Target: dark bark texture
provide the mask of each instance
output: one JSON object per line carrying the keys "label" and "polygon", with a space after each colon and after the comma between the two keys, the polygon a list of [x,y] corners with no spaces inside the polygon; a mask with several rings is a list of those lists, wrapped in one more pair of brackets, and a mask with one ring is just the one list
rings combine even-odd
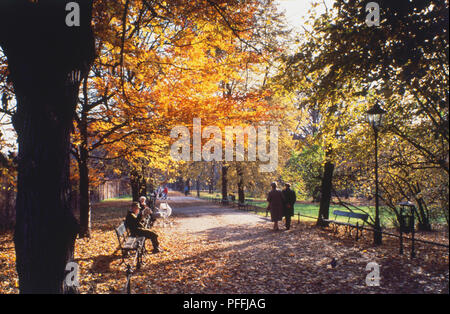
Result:
{"label": "dark bark texture", "polygon": [[324,171],[322,179],[321,192],[320,204],[319,211],[319,216],[317,222],[317,226],[326,226],[329,224],[323,219],[329,219],[329,211],[331,199],[332,187],[332,180],[334,169],[334,164],[330,162],[326,162],[324,167]]}
{"label": "dark bark texture", "polygon": [[130,176],[130,183],[132,191],[132,199],[134,202],[138,202],[140,197],[142,196],[146,196],[147,192],[147,182],[143,173],[144,171],[137,168],[136,168],[131,171]]}
{"label": "dark bark texture", "polygon": [[33,2],[22,0],[1,0],[0,5],[0,44],[7,58],[10,74],[8,78],[13,85],[17,101],[17,110],[13,118],[13,123],[18,135],[18,190],[16,204],[16,224],[14,238],[16,254],[16,266],[19,278],[20,293],[64,293],[65,266],[73,255],[74,245],[79,226],[70,207],[69,163],[70,135],[78,95],[80,79],[89,69],[94,56],[94,44],[91,26],[92,2],[85,0],[77,1],[81,9],[81,27],[67,27],[65,20],[67,13],[65,9],[67,1],[61,0],[42,0]]}
{"label": "dark bark texture", "polygon": [[85,143],[83,143],[80,148],[80,160],[78,161],[79,175],[79,202],[80,220],[80,224],[79,237],[90,237],[90,215],[91,217],[89,194],[89,179],[88,156],[88,152],[86,148]]}

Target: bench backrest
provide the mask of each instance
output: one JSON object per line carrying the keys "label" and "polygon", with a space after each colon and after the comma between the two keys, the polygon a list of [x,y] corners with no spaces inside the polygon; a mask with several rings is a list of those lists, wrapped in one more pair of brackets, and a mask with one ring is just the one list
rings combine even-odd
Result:
{"label": "bench backrest", "polygon": [[367,214],[358,213],[342,211],[338,210],[336,210],[332,213],[336,216],[342,216],[351,218],[355,218],[360,219],[364,221],[367,221],[369,215]]}

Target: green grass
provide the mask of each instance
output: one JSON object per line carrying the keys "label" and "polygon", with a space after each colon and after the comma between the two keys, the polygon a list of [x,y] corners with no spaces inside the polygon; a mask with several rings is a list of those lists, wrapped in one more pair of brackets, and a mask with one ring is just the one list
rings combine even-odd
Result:
{"label": "green grass", "polygon": [[[306,217],[300,216],[300,220],[306,220],[313,221],[317,220],[318,215],[319,211],[319,203],[296,203],[294,207],[294,213],[296,218],[298,213],[301,215],[308,216],[310,217]],[[336,216],[332,213],[336,210],[349,211],[346,207],[339,205],[330,205],[329,215],[329,219],[345,222],[349,222],[355,224],[359,222],[360,225],[362,221],[360,219],[352,218],[349,219],[348,217]],[[387,209],[380,207],[380,221],[382,226],[387,227],[392,227],[393,223],[392,222],[396,219],[393,213]],[[351,208],[354,213],[369,214],[368,222],[373,223],[372,219],[375,217],[375,208],[372,206],[358,206],[360,210]],[[252,204],[265,208],[267,207],[267,202],[259,201]]]}
{"label": "green grass", "polygon": [[130,201],[130,202],[132,201],[132,197],[129,195],[124,195],[122,196],[117,197],[113,198],[107,199],[101,201],[102,203],[105,202],[115,201],[119,200],[124,201]]}
{"label": "green grass", "polygon": [[[310,217],[300,217],[301,220],[308,220],[312,221],[318,219],[319,203],[296,203],[294,209],[295,216],[296,218],[298,213]],[[391,222],[396,220],[392,211],[380,207],[380,220],[382,225],[385,226],[392,227],[393,223]],[[262,208],[260,214],[265,216],[265,210],[267,207],[267,202],[260,198],[250,197],[246,197],[246,201],[252,201],[252,204]],[[215,192],[210,194],[206,191],[200,191],[200,198],[208,200],[212,198],[222,198],[221,193]],[[335,210],[349,211],[345,207],[338,205],[330,205],[330,219],[336,219],[332,212]],[[374,206],[361,206],[360,208],[371,217],[375,217],[375,210]],[[117,198],[104,200],[101,202],[105,202],[117,200],[131,201],[132,199],[130,195],[125,195]],[[348,221],[348,217],[341,217],[337,216],[336,220],[345,222]],[[437,217],[436,222],[441,223],[445,223],[445,218],[441,217]],[[191,189],[190,196],[197,197],[197,191]],[[350,223],[362,222],[360,220],[351,218]],[[364,213],[355,209],[354,212]],[[370,217],[369,220],[371,222]]]}
{"label": "green grass", "polygon": [[[310,217],[300,217],[301,220],[316,220],[318,216],[319,208],[319,203],[296,203],[294,209],[294,213],[296,217],[299,212],[301,215],[308,216]],[[252,205],[257,206],[262,208],[262,211],[258,214],[265,215],[265,211],[264,211],[267,207],[267,202],[260,198],[246,197],[247,201],[252,201]],[[385,211],[381,210],[382,214],[380,218],[382,225],[389,226],[387,225],[392,225],[390,218],[393,218],[393,216]],[[213,197],[217,198],[221,198],[221,193],[216,193],[210,194],[205,191],[200,191],[200,198],[209,199]],[[338,210],[349,211],[345,207],[338,205],[330,205],[330,219],[335,219],[333,212],[334,210]],[[362,211],[354,210],[352,211],[359,213],[364,213],[363,211],[367,212],[373,218],[375,209],[373,207],[365,206],[361,206]],[[352,223],[361,222],[361,220],[353,218],[352,217],[349,221],[347,217],[337,216],[335,220],[346,222],[348,221]],[[191,191],[192,194],[196,196],[196,191]]]}

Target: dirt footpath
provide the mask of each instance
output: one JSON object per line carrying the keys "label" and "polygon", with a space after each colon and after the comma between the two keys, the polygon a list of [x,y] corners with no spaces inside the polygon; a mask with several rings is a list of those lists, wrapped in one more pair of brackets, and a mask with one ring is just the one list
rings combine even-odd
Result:
{"label": "dirt footpath", "polygon": [[[191,197],[173,196],[167,201],[173,208],[172,226],[160,229],[162,245],[168,250],[161,255],[152,255],[147,266],[152,269],[146,291],[152,293],[337,293],[448,293],[448,254],[447,258],[447,268],[434,267],[420,258],[412,261],[406,257],[400,257],[387,246],[379,248],[372,247],[370,239],[356,243],[351,239],[341,239],[333,235],[329,231],[316,228],[311,224],[293,222],[293,230],[273,232],[271,223],[267,218],[225,207]],[[365,268],[369,262],[376,262],[380,267],[380,286],[370,287],[366,285],[366,278],[370,271]],[[334,269],[330,263],[333,258],[338,262]]]}
{"label": "dirt footpath", "polygon": [[212,203],[192,197],[177,196],[169,198],[168,203],[173,207],[173,215],[176,219],[178,228],[177,231],[186,232],[206,232],[215,228],[229,225],[231,226],[235,225],[245,228],[246,225],[251,226],[259,225],[261,226],[266,225],[269,220],[265,217],[263,217],[246,212],[213,204]]}

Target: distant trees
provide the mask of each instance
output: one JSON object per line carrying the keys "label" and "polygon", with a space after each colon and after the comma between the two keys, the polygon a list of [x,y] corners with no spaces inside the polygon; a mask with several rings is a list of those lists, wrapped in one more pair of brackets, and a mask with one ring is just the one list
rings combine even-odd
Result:
{"label": "distant trees", "polygon": [[[420,228],[429,229],[426,216],[426,207],[440,207],[448,218],[448,155],[449,151],[448,118],[448,38],[448,2],[430,0],[417,2],[401,1],[377,1],[381,11],[380,27],[369,27],[365,22],[365,1],[335,1],[333,8],[328,8],[324,14],[313,16],[309,24],[312,30],[305,33],[305,37],[295,54],[285,57],[280,81],[287,90],[296,91],[300,98],[300,110],[312,109],[317,110],[320,116],[320,124],[314,141],[330,152],[329,160],[335,164],[335,168],[347,182],[351,182],[361,193],[369,196],[373,194],[373,152],[367,147],[373,147],[373,136],[365,120],[365,112],[376,99],[382,100],[387,113],[380,139],[380,167],[381,197],[393,210],[400,199],[408,199],[415,202],[419,210]],[[337,177],[334,183],[338,185],[344,182]]]}
{"label": "distant trees", "polygon": [[[266,43],[260,41],[256,35],[268,30],[270,19],[275,19],[272,1],[242,3],[238,2],[204,1],[187,4],[179,2],[151,3],[143,1],[126,1],[121,4],[109,1],[97,1],[94,6],[94,29],[97,41],[97,57],[89,76],[85,77],[76,117],[72,151],[78,164],[80,184],[80,210],[81,236],[88,235],[89,207],[88,198],[89,172],[88,161],[93,152],[101,148],[102,158],[97,153],[96,158],[113,159],[121,158],[126,160],[125,174],[130,174],[133,200],[144,193],[150,170],[166,170],[170,169],[168,148],[170,130],[176,125],[191,125],[194,118],[201,118],[206,123],[231,121],[235,124],[241,121],[239,117],[263,116],[258,111],[263,93],[250,86],[249,73],[256,74],[265,58],[270,58]],[[230,88],[234,89],[245,84],[247,88],[225,99],[218,96]],[[232,8],[239,8],[240,14],[235,14]]]}

